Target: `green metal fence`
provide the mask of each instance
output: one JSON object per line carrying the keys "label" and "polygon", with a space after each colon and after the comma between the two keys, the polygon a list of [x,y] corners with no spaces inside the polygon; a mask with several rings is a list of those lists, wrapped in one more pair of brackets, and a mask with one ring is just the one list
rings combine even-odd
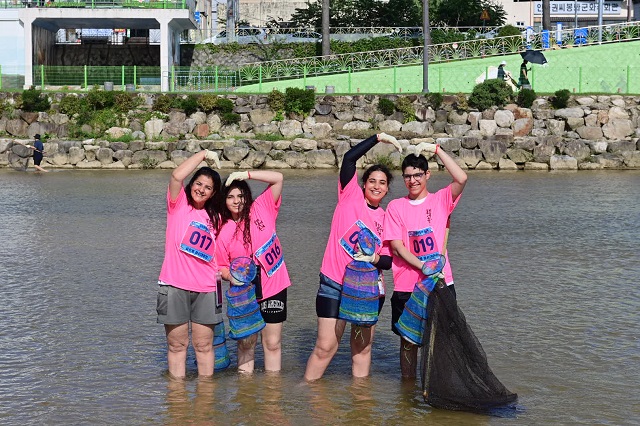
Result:
{"label": "green metal fence", "polygon": [[[577,93],[640,93],[640,22],[590,28],[564,34],[556,39],[554,34],[536,35],[529,39],[519,36],[429,46],[429,90],[441,92],[471,92],[478,80],[503,59],[508,61],[510,70],[516,80],[521,59],[519,53],[528,48],[541,48],[550,63],[544,68],[533,64],[529,77],[534,90],[544,94],[565,88]],[[247,65],[234,72],[217,67],[174,67],[168,71],[169,92],[233,91],[248,93],[266,93],[276,88],[316,86],[320,92],[326,86],[333,86],[335,93],[402,93],[422,91],[422,47],[266,62]],[[78,67],[36,66],[33,70],[33,84],[44,89],[58,90],[63,87],[84,89],[110,82],[116,90],[131,88],[142,91],[161,91],[161,67],[118,66],[114,67],[82,66]],[[21,89],[24,82],[24,71],[0,67],[0,89]]]}
{"label": "green metal fence", "polygon": [[0,9],[19,8],[35,7],[42,8],[81,8],[85,9],[108,8],[164,9],[194,9],[193,0],[0,0]]}

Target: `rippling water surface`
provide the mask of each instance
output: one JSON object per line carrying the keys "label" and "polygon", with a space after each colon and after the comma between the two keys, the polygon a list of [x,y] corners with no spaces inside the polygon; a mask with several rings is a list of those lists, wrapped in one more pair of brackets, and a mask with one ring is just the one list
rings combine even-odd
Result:
{"label": "rippling water surface", "polygon": [[[164,200],[169,171],[54,171],[45,175],[0,170],[0,292],[0,424],[180,424],[189,423],[263,425],[387,424],[392,425],[457,424],[640,424],[639,264],[640,172],[526,173],[473,172],[454,216],[449,246],[459,303],[485,350],[493,371],[510,390],[518,393],[521,410],[514,418],[496,418],[430,409],[421,399],[418,383],[402,383],[399,378],[398,338],[390,332],[390,300],[383,309],[375,341],[371,377],[355,381],[351,377],[348,346],[343,344],[323,380],[311,385],[302,384],[303,371],[316,337],[315,297],[319,267],[336,198],[337,173],[333,171],[287,171],[278,229],[294,284],[289,293],[290,316],[284,328],[283,373],[271,376],[259,370],[253,377],[241,377],[229,368],[207,384],[192,377],[185,385],[176,385],[165,380],[166,360],[163,328],[155,323],[156,282],[162,261],[165,220]],[[448,174],[437,171],[430,182],[432,191],[448,184]],[[398,178],[387,201],[405,194],[403,183]],[[190,356],[189,372],[196,371]]]}

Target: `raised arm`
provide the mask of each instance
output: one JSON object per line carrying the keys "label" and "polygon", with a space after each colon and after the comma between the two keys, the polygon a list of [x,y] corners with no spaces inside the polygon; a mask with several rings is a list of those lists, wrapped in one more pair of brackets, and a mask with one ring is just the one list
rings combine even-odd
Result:
{"label": "raised arm", "polygon": [[416,150],[419,155],[423,151],[435,154],[441,161],[452,178],[452,197],[455,201],[462,192],[467,182],[467,174],[455,161],[452,157],[447,154],[438,144],[426,143],[424,142],[416,145]]}
{"label": "raised arm", "polygon": [[264,170],[254,170],[250,171],[244,171],[234,172],[230,174],[225,183],[225,186],[229,186],[233,180],[242,180],[251,179],[267,183],[271,189],[274,201],[275,203],[280,197],[282,192],[283,182],[283,176],[280,172]]}
{"label": "raised arm", "polygon": [[203,150],[194,154],[182,163],[172,172],[169,185],[169,189],[171,197],[171,200],[176,200],[183,185],[184,180],[199,166],[202,161],[207,160],[214,162],[217,168],[220,168],[220,165],[217,153],[213,151]]}
{"label": "raised arm", "polygon": [[340,185],[342,189],[351,181],[356,172],[356,165],[357,161],[379,142],[388,143],[392,144],[402,153],[402,149],[395,137],[383,133],[372,135],[372,136],[362,141],[352,148],[344,155],[340,171]]}

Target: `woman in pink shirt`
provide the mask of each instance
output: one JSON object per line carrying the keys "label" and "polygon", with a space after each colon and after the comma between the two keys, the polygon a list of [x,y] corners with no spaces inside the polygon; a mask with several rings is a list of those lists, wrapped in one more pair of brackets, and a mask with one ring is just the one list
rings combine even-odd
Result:
{"label": "woman in pink shirt", "polygon": [[192,155],[172,172],[167,194],[167,223],[165,245],[165,255],[160,274],[157,304],[158,323],[164,324],[168,347],[167,355],[169,376],[173,378],[185,378],[187,351],[189,343],[189,323],[191,323],[191,341],[195,351],[199,377],[212,377],[214,369],[213,334],[214,325],[222,321],[222,307],[218,300],[216,276],[215,241],[219,226],[219,218],[215,208],[221,185],[220,175],[209,167],[199,168],[184,188],[184,180],[206,159],[220,166],[216,152],[204,150]]}
{"label": "woman in pink shirt", "polygon": [[[318,316],[318,335],[315,347],[306,365],[305,380],[312,381],[321,378],[337,350],[346,326],[346,321],[339,318],[339,312],[342,284],[346,266],[354,259],[370,262],[379,269],[390,269],[391,263],[388,247],[382,244],[384,218],[385,212],[379,204],[387,193],[392,174],[384,165],[373,165],[364,172],[362,187],[358,185],[356,162],[379,142],[391,143],[401,152],[401,146],[394,137],[381,133],[365,140],[355,146],[344,155],[340,173],[338,188],[338,203],[334,212],[329,238],[324,255],[320,273],[320,284],[316,299],[316,312]],[[352,373],[354,377],[365,377],[369,375],[371,362],[371,349],[375,326],[367,327],[351,326],[351,335]],[[353,238],[363,228],[369,228],[377,238],[375,253],[367,259],[357,252],[358,248]],[[379,283],[381,296],[379,306],[380,311],[384,302],[384,284],[381,279]]]}
{"label": "woman in pink shirt", "polygon": [[[261,334],[265,366],[265,371],[279,371],[281,367],[281,344],[283,324],[287,316],[287,289],[291,284],[284,260],[282,247],[276,233],[276,222],[281,202],[281,195],[283,184],[283,176],[280,172],[257,170],[249,171],[233,172],[228,178],[223,189],[221,214],[223,222],[218,239],[217,251],[222,278],[234,283],[229,271],[230,262],[237,257],[251,257],[259,268],[259,272],[253,282],[261,313],[266,325]],[[254,369],[255,350],[258,333],[238,341],[238,368],[240,372],[251,373]],[[268,187],[254,201],[246,178],[268,183]]]}

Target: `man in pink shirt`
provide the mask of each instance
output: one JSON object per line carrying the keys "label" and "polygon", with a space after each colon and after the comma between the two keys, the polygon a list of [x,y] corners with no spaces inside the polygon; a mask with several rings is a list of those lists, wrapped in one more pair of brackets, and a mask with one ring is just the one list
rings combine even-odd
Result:
{"label": "man in pink shirt", "polygon": [[[392,307],[392,331],[400,336],[396,328],[396,324],[416,283],[424,277],[420,269],[426,260],[441,253],[446,254],[446,241],[449,217],[456,206],[467,180],[467,175],[453,159],[436,144],[422,143],[417,146],[417,152],[425,152],[438,157],[453,179],[452,183],[434,193],[430,193],[426,187],[430,176],[427,159],[422,155],[409,154],[402,162],[403,179],[408,192],[406,197],[393,200],[388,204],[384,230],[384,240],[389,242],[393,256],[394,292],[391,299]],[[400,355],[401,370],[403,378],[415,378],[416,372],[418,347],[401,338]],[[455,294],[450,264],[447,260],[444,270],[445,281]]]}

